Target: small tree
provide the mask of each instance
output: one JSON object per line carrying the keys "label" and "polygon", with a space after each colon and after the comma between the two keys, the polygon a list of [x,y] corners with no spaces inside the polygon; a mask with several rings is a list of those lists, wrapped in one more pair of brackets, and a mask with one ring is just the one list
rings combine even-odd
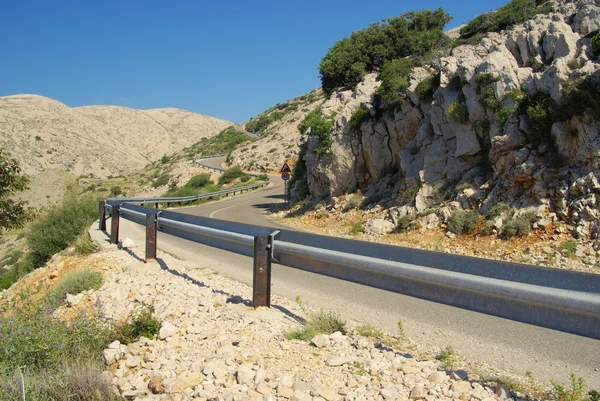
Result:
{"label": "small tree", "polygon": [[11,199],[11,196],[16,192],[22,191],[28,188],[29,177],[21,173],[20,167],[17,161],[9,156],[6,152],[0,150],[0,234],[5,230],[22,227],[25,222],[30,218],[30,210],[26,207],[27,201]]}

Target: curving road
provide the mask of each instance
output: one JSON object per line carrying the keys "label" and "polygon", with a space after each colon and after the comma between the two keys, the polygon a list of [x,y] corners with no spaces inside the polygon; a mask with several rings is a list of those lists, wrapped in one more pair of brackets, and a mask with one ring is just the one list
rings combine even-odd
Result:
{"label": "curving road", "polygon": [[[299,295],[303,300],[317,307],[337,310],[347,317],[371,323],[392,332],[396,330],[397,321],[401,320],[407,335],[417,343],[434,345],[440,347],[451,345],[461,356],[486,363],[496,368],[522,375],[529,371],[535,378],[565,382],[570,372],[584,378],[589,387],[600,389],[600,341],[537,327],[393,293],[273,264],[272,291],[277,294],[293,298]],[[283,181],[277,176],[271,176],[272,184],[265,189],[203,205],[179,209],[183,213],[254,224],[281,227],[266,216],[266,210],[270,204],[283,202]],[[200,264],[252,286],[252,259],[159,233],[158,244],[160,249],[186,260],[197,260]],[[142,244],[144,232],[142,228],[130,222],[122,221],[122,237],[128,236]],[[219,168],[225,158],[203,161]]]}

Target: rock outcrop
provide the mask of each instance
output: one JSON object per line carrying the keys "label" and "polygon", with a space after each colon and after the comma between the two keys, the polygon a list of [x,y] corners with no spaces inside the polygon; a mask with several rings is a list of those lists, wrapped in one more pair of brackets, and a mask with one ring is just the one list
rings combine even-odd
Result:
{"label": "rock outcrop", "polygon": [[[410,86],[401,94],[402,106],[381,115],[373,95],[380,84],[375,74],[366,75],[356,89],[335,92],[321,107],[321,114],[337,113],[330,135],[333,141],[330,152],[317,156],[318,138],[308,137],[305,160],[310,194],[315,197],[337,196],[359,187],[368,195],[379,193],[397,205],[407,203],[402,194],[414,186],[418,191],[409,203],[419,212],[428,209],[442,188],[468,183],[475,190],[461,194],[460,204],[464,208],[477,208],[484,213],[500,200],[520,209],[533,206],[546,213],[553,212],[570,226],[575,236],[598,235],[597,213],[600,196],[598,185],[600,144],[599,125],[590,115],[570,116],[558,122],[542,120],[541,124],[548,124],[546,143],[533,140],[539,129],[518,106],[524,97],[534,99],[538,96],[559,106],[563,100],[564,88],[584,79],[593,83],[600,83],[600,64],[593,53],[588,35],[600,26],[600,4],[597,0],[549,2],[554,12],[539,16],[502,33],[490,33],[477,45],[466,45],[455,48],[430,66],[415,68],[409,76]],[[421,99],[416,90],[420,82],[439,75],[439,87],[434,87],[433,99]],[[371,112],[371,118],[356,129],[350,125],[350,118],[361,106]]]}

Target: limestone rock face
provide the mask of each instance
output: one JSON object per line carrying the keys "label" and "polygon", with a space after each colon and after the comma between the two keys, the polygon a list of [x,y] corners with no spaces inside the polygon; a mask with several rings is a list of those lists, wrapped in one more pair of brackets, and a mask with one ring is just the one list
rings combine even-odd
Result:
{"label": "limestone rock face", "polygon": [[[440,188],[459,181],[474,184],[475,190],[459,202],[464,207],[481,207],[483,212],[497,201],[509,202],[514,207],[544,206],[547,212],[556,212],[583,236],[588,235],[594,214],[575,210],[599,206],[590,196],[583,204],[569,188],[569,184],[589,175],[600,176],[597,160],[600,153],[600,136],[598,124],[590,116],[584,115],[553,123],[551,134],[556,144],[556,153],[546,144],[533,145],[532,138],[537,129],[516,102],[519,96],[540,94],[560,106],[565,84],[580,78],[600,83],[600,64],[591,50],[590,39],[583,36],[600,28],[600,6],[596,0],[567,1],[556,0],[549,3],[553,10],[500,33],[490,33],[476,46],[466,45],[455,48],[435,65],[415,68],[409,76],[409,87],[399,96],[403,104],[392,112],[379,113],[373,96],[380,84],[375,73],[366,75],[354,90],[341,90],[332,94],[320,109],[323,116],[335,113],[335,121],[330,132],[332,143],[330,152],[318,156],[314,151],[320,144],[316,138],[309,136],[305,158],[309,190],[312,197],[339,196],[357,188],[367,195],[387,199],[392,205],[407,204],[422,212],[430,206]],[[416,92],[417,84],[438,73],[440,85],[434,90],[432,101],[420,99]],[[353,114],[361,107],[369,111],[372,117],[353,129],[349,123]],[[468,122],[458,122],[449,113],[450,106],[457,103],[468,112]],[[600,199],[600,195],[584,180],[582,191]],[[556,154],[564,166],[576,167],[558,171],[554,166],[557,159]],[[478,167],[489,166],[491,172]],[[468,171],[468,180],[463,180]]]}

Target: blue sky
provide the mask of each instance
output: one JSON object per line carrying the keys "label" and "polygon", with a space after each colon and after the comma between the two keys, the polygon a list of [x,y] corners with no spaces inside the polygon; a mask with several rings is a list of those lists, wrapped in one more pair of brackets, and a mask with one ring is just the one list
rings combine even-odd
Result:
{"label": "blue sky", "polygon": [[164,107],[176,107],[237,122],[245,121],[277,103],[296,97],[319,86],[318,63],[327,50],[339,39],[374,22],[412,10],[443,8],[454,17],[447,28],[462,24],[477,15],[505,4],[507,0],[497,0],[476,2],[463,0],[424,0],[417,2],[382,0],[370,1],[360,0],[283,1],[263,0],[174,1],[134,0],[120,1],[0,0],[0,96],[21,93],[34,93],[56,99],[70,106],[112,104],[142,109]]}

